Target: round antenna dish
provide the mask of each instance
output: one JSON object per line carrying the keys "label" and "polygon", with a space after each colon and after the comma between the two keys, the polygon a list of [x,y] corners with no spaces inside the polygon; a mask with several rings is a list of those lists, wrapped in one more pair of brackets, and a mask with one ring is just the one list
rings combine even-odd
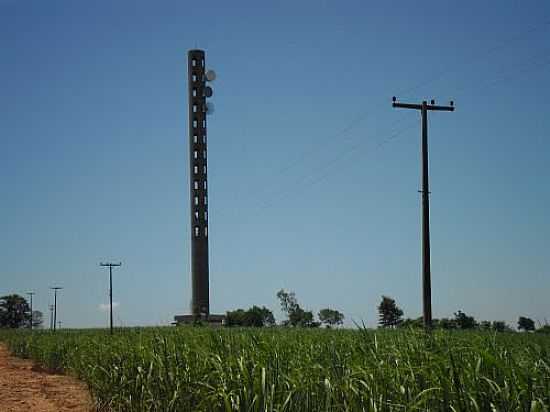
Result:
{"label": "round antenna dish", "polygon": [[214,81],[216,79],[216,75],[215,71],[211,70],[208,70],[205,75],[207,81]]}
{"label": "round antenna dish", "polygon": [[206,97],[211,97],[213,95],[213,91],[211,87],[207,86],[206,86],[204,90],[204,93]]}
{"label": "round antenna dish", "polygon": [[213,114],[214,112],[214,108],[215,108],[213,103],[212,102],[208,102],[206,105],[206,114],[209,115]]}

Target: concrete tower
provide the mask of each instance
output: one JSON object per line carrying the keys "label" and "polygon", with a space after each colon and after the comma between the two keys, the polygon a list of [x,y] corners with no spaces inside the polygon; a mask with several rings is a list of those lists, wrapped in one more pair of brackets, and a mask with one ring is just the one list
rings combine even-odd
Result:
{"label": "concrete tower", "polygon": [[189,50],[188,56],[189,130],[190,202],[191,244],[191,265],[192,293],[191,312],[194,317],[208,318],[210,312],[209,299],[209,264],[208,239],[207,146],[206,103],[205,54],[203,50]]}
{"label": "concrete tower", "polygon": [[210,314],[209,278],[208,221],[208,190],[207,167],[207,133],[206,120],[207,110],[212,107],[206,104],[206,98],[211,97],[213,93],[211,87],[206,83],[215,80],[215,72],[205,70],[205,52],[201,50],[190,50],[188,54],[189,148],[190,207],[191,247],[191,283],[192,288],[191,313],[184,315],[176,315],[174,319],[176,324],[183,323],[192,323],[199,320],[215,324],[224,323],[225,315]]}

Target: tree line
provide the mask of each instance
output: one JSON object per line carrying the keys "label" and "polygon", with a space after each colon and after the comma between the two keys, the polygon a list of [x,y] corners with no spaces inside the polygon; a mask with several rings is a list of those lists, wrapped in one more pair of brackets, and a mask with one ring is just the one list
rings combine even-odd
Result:
{"label": "tree line", "polygon": [[0,297],[0,328],[17,328],[30,327],[32,322],[32,327],[41,327],[43,322],[43,315],[41,311],[33,310],[31,315],[30,306],[25,298],[17,294],[13,294]]}
{"label": "tree line", "polygon": [[[491,330],[499,332],[511,332],[514,330],[504,321],[477,321],[473,316],[469,316],[461,310],[457,310],[452,318],[432,319],[432,327],[435,329],[460,330],[476,329],[481,330]],[[388,296],[382,296],[382,300],[378,306],[379,319],[378,324],[380,328],[423,328],[423,321],[422,317],[414,318],[403,318],[403,312],[398,306],[394,299]],[[537,329],[534,320],[528,317],[520,316],[517,323],[517,330],[528,332],[536,331],[542,333],[550,333],[550,325],[543,325]]]}
{"label": "tree line", "polygon": [[[294,292],[281,289],[276,294],[283,312],[286,317],[279,325],[289,327],[317,328],[323,325],[328,328],[343,325],[344,315],[339,311],[328,307],[320,310],[317,315],[317,321],[312,311],[304,309],[298,301]],[[0,297],[0,328],[21,328],[30,327],[31,319],[33,327],[40,328],[43,323],[43,313],[35,309],[31,315],[29,305],[25,297],[15,294]],[[490,330],[499,332],[514,331],[505,321],[478,321],[472,316],[466,314],[461,310],[457,310],[452,318],[433,319],[432,324],[434,329],[461,330]],[[238,309],[226,312],[225,325],[229,327],[235,326],[248,327],[268,327],[277,325],[272,311],[264,306],[260,307],[255,305],[248,309]],[[422,317],[414,318],[403,318],[404,313],[393,298],[383,295],[378,308],[378,328],[423,328]],[[541,325],[537,328],[533,319],[524,316],[520,316],[517,323],[517,330],[528,332],[550,333],[550,325]]]}
{"label": "tree line", "polygon": [[[286,319],[282,321],[281,326],[295,327],[314,328],[324,325],[329,328],[343,324],[344,319],[344,315],[337,310],[329,308],[321,309],[318,313],[318,321],[316,321],[313,312],[302,308],[298,301],[294,292],[290,292],[280,289],[276,295],[280,303],[282,312],[286,315]],[[225,325],[230,327],[235,326],[256,327],[275,326],[275,319],[273,313],[268,308],[264,307],[252,306],[249,310],[240,309],[226,312],[226,318]]]}

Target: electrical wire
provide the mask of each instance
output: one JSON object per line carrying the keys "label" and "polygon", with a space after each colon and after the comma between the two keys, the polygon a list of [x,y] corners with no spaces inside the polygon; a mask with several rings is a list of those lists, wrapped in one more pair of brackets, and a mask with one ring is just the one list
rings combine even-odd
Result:
{"label": "electrical wire", "polygon": [[[348,122],[340,131],[334,134],[328,135],[323,139],[315,141],[316,146],[310,150],[303,152],[300,156],[281,168],[274,176],[279,176],[287,173],[298,165],[303,163],[307,158],[327,148],[323,145],[328,141],[333,141],[343,137],[349,135],[351,131],[369,117],[373,117],[375,113],[369,110],[361,113]],[[486,52],[471,59],[467,59],[463,61],[461,66],[471,63],[472,60],[477,60],[485,58],[509,45],[511,43],[521,39],[524,35],[541,29],[550,25],[550,21],[544,21],[523,32],[511,39],[504,41],[497,45],[491,48]],[[423,81],[412,87],[399,91],[397,95],[405,95],[410,93],[436,81],[451,73],[458,71],[456,68],[451,70],[444,70],[429,79]],[[359,143],[353,144],[335,155],[320,171],[325,171],[332,166],[345,158],[347,154],[355,152],[365,142],[362,139]],[[290,193],[287,189],[282,191],[278,191],[267,196],[270,200],[261,200],[257,205],[252,207],[254,209],[264,210],[274,203],[275,199],[279,199],[287,197]],[[394,139],[399,135],[413,126],[411,125],[396,134],[392,134],[376,146],[376,150],[382,147],[389,141]],[[309,185],[317,184],[325,179],[330,174],[321,174],[319,178],[312,180]],[[493,79],[487,86],[496,84],[503,80],[507,79],[509,75],[504,78],[498,79]],[[341,140],[340,144],[347,143],[354,140],[353,136]],[[252,195],[254,199],[260,198],[263,196],[256,193]],[[461,94],[466,88],[462,88],[457,91],[457,95]],[[398,122],[392,122],[392,126],[396,125]],[[468,88],[472,87],[479,88],[479,84]],[[544,60],[544,65],[550,63]],[[222,216],[228,213],[221,212]],[[296,185],[303,188],[303,185]],[[243,217],[239,215],[239,220]]]}

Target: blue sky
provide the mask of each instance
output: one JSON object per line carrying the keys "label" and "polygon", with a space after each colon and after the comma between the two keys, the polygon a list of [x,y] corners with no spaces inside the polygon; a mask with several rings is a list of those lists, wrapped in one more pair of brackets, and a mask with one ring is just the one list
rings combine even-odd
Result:
{"label": "blue sky", "polygon": [[454,98],[457,111],[432,113],[429,120],[432,245],[433,310],[436,317],[451,316],[458,308],[481,319],[501,319],[515,324],[519,315],[550,320],[550,219],[549,158],[550,104],[550,3],[543,1],[423,2],[311,1],[254,2],[36,1],[0,0],[0,138],[1,294],[36,290],[35,306],[45,312],[52,298],[48,287],[57,283],[65,288],[59,295],[59,318],[69,327],[105,326],[109,318],[100,305],[108,303],[108,272],[97,265],[103,260],[123,261],[114,276],[115,323],[126,325],[169,324],[174,314],[187,313],[190,297],[187,150],[186,51],[191,48],[205,48],[207,65],[217,71],[214,94],[215,113],[209,117],[209,178],[211,309],[214,314],[254,304],[267,305],[281,318],[275,295],[280,287],[295,291],[302,306],[315,311],[327,306],[341,310],[351,320],[376,324],[376,307],[382,294],[393,296],[409,317],[420,316],[420,114],[391,108],[391,95],[412,103],[434,98],[443,104]]}

